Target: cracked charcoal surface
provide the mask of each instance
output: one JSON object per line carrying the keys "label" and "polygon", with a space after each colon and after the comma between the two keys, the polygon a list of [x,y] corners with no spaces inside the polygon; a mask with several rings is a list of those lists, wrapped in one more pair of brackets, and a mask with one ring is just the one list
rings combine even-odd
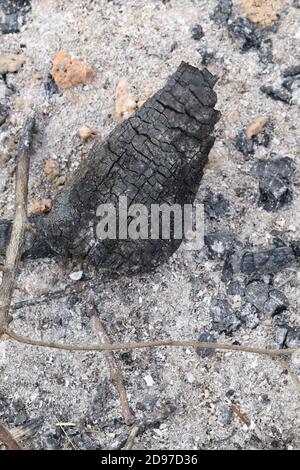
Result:
{"label": "cracked charcoal surface", "polygon": [[98,221],[95,216],[98,205],[109,203],[118,207],[119,196],[128,196],[128,206],[138,203],[143,204],[150,210],[151,203],[189,204],[194,201],[214,139],[211,135],[220,113],[214,109],[217,99],[213,89],[216,79],[205,69],[201,71],[183,62],[178,70],[168,81],[165,87],[149,100],[131,117],[120,125],[102,142],[96,145],[89,156],[72,177],[69,183],[59,194],[54,202],[53,209],[48,216],[32,218],[41,235],[35,240],[30,240],[25,256],[37,257],[50,253],[87,260],[97,266],[118,272],[149,270],[167,260],[180,246],[181,240],[172,239],[168,240],[106,240],[98,241],[95,232]]}
{"label": "cracked charcoal surface", "polygon": [[260,195],[259,198],[259,205],[269,212],[281,209],[290,204],[293,198],[293,193],[291,185],[293,181],[296,168],[294,161],[287,157],[282,159],[270,160],[262,160],[258,162],[254,169],[254,172],[258,177],[260,181],[259,186]]}
{"label": "cracked charcoal surface", "polygon": [[268,317],[272,317],[279,314],[288,309],[289,305],[288,299],[283,293],[278,290],[273,288],[266,284],[262,281],[255,281],[246,286],[246,297],[249,303],[256,307],[260,311],[267,315]]}
{"label": "cracked charcoal surface", "polygon": [[237,330],[241,326],[241,322],[236,311],[232,308],[227,299],[214,299],[211,304],[210,310],[210,314],[212,318],[212,325],[213,329],[219,333],[224,333],[228,335],[232,333]]}

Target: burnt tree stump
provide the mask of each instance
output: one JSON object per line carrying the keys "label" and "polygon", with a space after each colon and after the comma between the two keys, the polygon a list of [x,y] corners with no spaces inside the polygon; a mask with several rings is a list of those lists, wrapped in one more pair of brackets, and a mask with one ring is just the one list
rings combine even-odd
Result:
{"label": "burnt tree stump", "polygon": [[[183,62],[173,76],[170,77],[165,86],[152,97],[133,115],[114,129],[106,139],[96,144],[87,159],[84,160],[55,199],[52,211],[47,216],[33,216],[30,221],[36,223],[37,235],[28,234],[23,257],[35,258],[52,255],[75,258],[88,261],[101,268],[116,272],[131,272],[148,270],[164,262],[177,250],[183,240],[173,239],[165,240],[161,239],[133,240],[129,239],[99,240],[96,234],[96,227],[98,220],[96,216],[97,207],[101,204],[113,204],[117,207],[120,196],[127,196],[129,208],[132,204],[142,204],[149,208],[153,204],[190,204],[194,202],[208,157],[215,139],[211,136],[220,114],[214,107],[217,101],[216,93],[212,90],[217,80],[207,69],[199,70]],[[10,222],[2,221],[0,225],[0,253],[4,252],[10,229]]]}

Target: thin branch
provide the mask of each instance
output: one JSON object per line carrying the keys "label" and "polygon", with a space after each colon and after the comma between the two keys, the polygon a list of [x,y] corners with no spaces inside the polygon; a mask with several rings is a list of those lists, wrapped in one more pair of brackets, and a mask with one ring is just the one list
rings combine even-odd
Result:
{"label": "thin branch", "polygon": [[135,442],[135,438],[136,438],[140,431],[140,427],[136,425],[134,425],[131,430],[129,434],[126,442],[122,450],[131,450],[133,447]]}
{"label": "thin branch", "polygon": [[11,237],[7,248],[2,282],[0,290],[0,337],[2,336],[11,319],[9,314],[16,276],[21,256],[24,239],[27,223],[27,209],[28,187],[29,168],[30,158],[29,153],[34,127],[34,119],[30,118],[26,123],[25,130],[21,139],[19,149],[17,160],[15,192],[14,216]]}
{"label": "thin branch", "polygon": [[[112,351],[106,351],[104,352],[106,359],[110,372],[110,377],[112,382],[116,387],[118,391],[120,399],[122,409],[122,413],[126,424],[128,425],[133,423],[135,419],[130,410],[129,402],[123,380],[122,374],[118,366]],[[98,316],[96,313],[94,317],[95,325],[101,343],[106,344],[111,344],[108,336]]]}
{"label": "thin branch", "polygon": [[22,336],[7,328],[5,332],[10,338],[17,342],[33,346],[39,347],[78,352],[98,352],[128,350],[143,349],[161,347],[178,347],[202,349],[223,350],[250,353],[272,357],[287,356],[294,354],[300,354],[300,348],[290,349],[283,349],[279,350],[275,349],[264,349],[260,348],[234,345],[224,343],[200,342],[189,340],[175,340],[171,339],[150,341],[146,342],[130,343],[94,344],[96,345],[82,344],[66,344],[36,340]]}
{"label": "thin branch", "polygon": [[8,450],[24,450],[11,434],[4,426],[0,424],[0,439],[1,440]]}

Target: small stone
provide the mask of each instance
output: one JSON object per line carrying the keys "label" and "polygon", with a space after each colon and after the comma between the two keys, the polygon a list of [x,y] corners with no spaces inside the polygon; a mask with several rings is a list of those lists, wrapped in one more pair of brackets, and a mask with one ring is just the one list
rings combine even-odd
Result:
{"label": "small stone", "polygon": [[42,198],[44,199],[37,199],[33,201],[31,206],[30,211],[33,214],[46,214],[50,212],[52,208],[52,202],[50,199],[46,199]]}
{"label": "small stone", "polygon": [[186,379],[188,383],[193,384],[195,382],[195,378],[193,374],[192,375],[192,371],[191,373],[190,371],[186,373]]}
{"label": "small stone", "polygon": [[199,23],[198,25],[194,26],[192,30],[192,38],[196,41],[197,41],[201,40],[204,36],[204,32],[202,27]]}
{"label": "small stone", "polygon": [[[210,356],[214,355],[216,351],[215,349],[199,348],[197,348],[196,351],[197,355],[201,358],[203,359]],[[208,332],[204,332],[199,335],[198,340],[200,342],[210,342],[214,343],[216,342],[216,338],[211,334]]]}
{"label": "small stone", "polygon": [[146,375],[144,378],[144,380],[149,388],[150,387],[151,387],[155,385],[155,381],[153,379],[151,375]]}
{"label": "small stone", "polygon": [[285,103],[290,104],[291,100],[291,94],[286,91],[273,88],[272,86],[267,86],[263,85],[260,89],[261,91],[272,99],[276,101],[281,101]]}
{"label": "small stone", "polygon": [[138,99],[131,97],[129,93],[129,86],[127,80],[123,79],[118,83],[116,90],[115,113],[114,115],[116,122],[121,122],[137,109]]}
{"label": "small stone", "polygon": [[255,135],[256,136],[262,132],[269,120],[270,119],[266,116],[259,116],[248,126],[246,130],[246,134],[248,139],[252,139]]}
{"label": "small stone", "polygon": [[219,0],[216,6],[212,15],[211,14],[211,18],[215,23],[220,24],[226,24],[228,21],[232,13],[233,5],[233,4],[232,0]]}
{"label": "small stone", "polygon": [[8,73],[16,73],[24,63],[26,59],[24,55],[22,54],[4,54],[0,55],[0,75],[4,75]]}
{"label": "small stone", "polygon": [[9,115],[9,110],[8,106],[6,106],[0,103],[0,126],[5,123],[6,120]]}
{"label": "small stone", "polygon": [[260,320],[259,313],[258,309],[253,305],[249,303],[245,303],[241,308],[239,312],[239,316],[242,322],[247,328],[254,329],[260,324]]}
{"label": "small stone", "polygon": [[82,279],[83,275],[83,271],[79,270],[80,271],[75,271],[71,273],[70,274],[69,276],[72,281],[78,281]]}
{"label": "small stone", "polygon": [[253,141],[249,139],[245,131],[241,130],[237,135],[233,142],[234,145],[238,151],[242,153],[245,157],[249,157],[255,153],[255,149]]}
{"label": "small stone", "polygon": [[225,299],[214,299],[211,305],[210,313],[212,317],[212,323],[213,329],[220,333],[230,334],[239,328],[241,324],[241,322],[237,316],[236,311],[230,306],[229,302]]}
{"label": "small stone", "polygon": [[45,162],[44,170],[46,174],[49,181],[49,182],[53,182],[60,174],[58,167],[58,165],[56,161],[52,159],[50,159]]}
{"label": "small stone", "polygon": [[83,142],[87,141],[90,137],[95,136],[98,138],[99,138],[101,134],[100,133],[97,129],[88,127],[89,126],[83,125],[82,125],[79,130],[79,134],[80,138]]}
{"label": "small stone", "polygon": [[85,85],[91,83],[94,79],[96,75],[95,70],[91,66],[80,61],[76,59],[72,59],[70,55],[66,51],[60,50],[56,55],[53,60],[51,74],[54,80],[58,86],[62,89],[67,89],[81,85]]}

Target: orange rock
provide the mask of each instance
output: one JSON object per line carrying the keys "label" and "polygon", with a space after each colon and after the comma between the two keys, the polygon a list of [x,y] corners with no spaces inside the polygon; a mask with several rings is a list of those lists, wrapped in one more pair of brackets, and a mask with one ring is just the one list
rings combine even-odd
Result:
{"label": "orange rock", "polygon": [[80,138],[83,142],[87,141],[90,137],[94,136],[98,138],[102,135],[101,134],[100,131],[94,128],[91,128],[85,125],[82,125],[79,130],[79,134]]}
{"label": "orange rock", "polygon": [[52,203],[50,199],[40,199],[42,200],[37,199],[35,200],[34,200],[31,206],[30,212],[33,214],[45,214],[51,211],[52,207]]}
{"label": "orange rock", "polygon": [[133,112],[137,109],[138,103],[138,98],[132,98],[129,93],[128,82],[124,79],[122,79],[117,86],[116,90],[115,113],[115,118],[116,122],[121,122],[129,116]]}
{"label": "orange rock", "polygon": [[25,61],[26,60],[24,55],[22,54],[2,54],[4,55],[0,55],[0,75],[8,73],[14,73],[18,71]]}
{"label": "orange rock", "polygon": [[250,139],[255,136],[262,132],[262,131],[268,122],[268,117],[264,116],[260,116],[247,127],[246,132],[248,139]]}
{"label": "orange rock", "polygon": [[263,28],[268,27],[272,25],[277,22],[279,18],[279,14],[283,7],[287,4],[287,0],[243,0],[243,5],[245,12],[249,19]]}
{"label": "orange rock", "polygon": [[94,69],[89,65],[82,62],[76,59],[72,59],[69,54],[65,51],[61,50],[56,55],[53,61],[51,72],[51,74],[54,80],[60,88],[65,89],[81,85],[90,83],[95,77],[96,73]]}
{"label": "orange rock", "polygon": [[50,159],[46,161],[44,168],[45,174],[46,172],[47,177],[50,182],[54,181],[60,174],[57,162],[54,160]]}

